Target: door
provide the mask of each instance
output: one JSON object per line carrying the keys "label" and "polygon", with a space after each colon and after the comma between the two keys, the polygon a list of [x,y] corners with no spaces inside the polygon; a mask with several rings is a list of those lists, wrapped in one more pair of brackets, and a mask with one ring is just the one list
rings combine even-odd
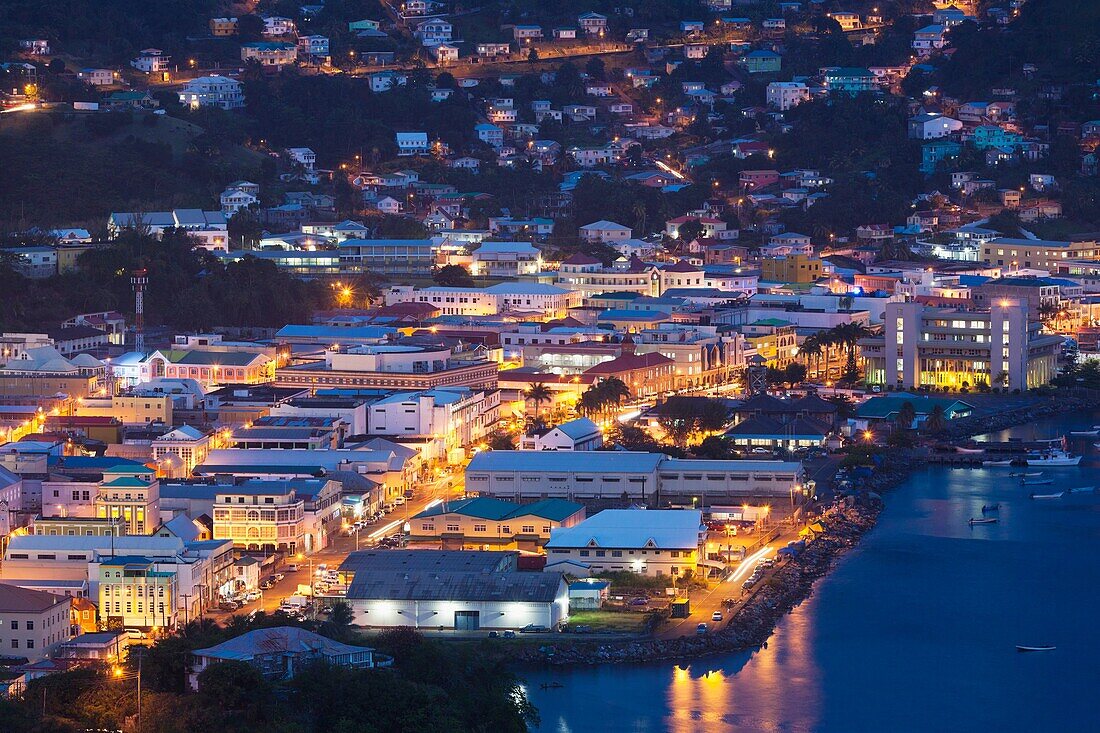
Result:
{"label": "door", "polygon": [[455,611],[455,619],[454,626],[456,630],[465,631],[475,631],[480,628],[479,617],[479,611]]}

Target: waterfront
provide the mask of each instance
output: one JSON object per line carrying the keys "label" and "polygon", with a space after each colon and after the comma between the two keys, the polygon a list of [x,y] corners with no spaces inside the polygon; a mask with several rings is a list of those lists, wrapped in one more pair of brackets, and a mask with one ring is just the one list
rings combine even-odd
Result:
{"label": "waterfront", "polygon": [[[1056,718],[1063,729],[1085,728],[1094,719],[1090,693],[1100,680],[1091,658],[1100,641],[1093,610],[1100,595],[1090,581],[1100,532],[1100,493],[1072,494],[1060,500],[1033,501],[1006,468],[952,469],[936,467],[919,473],[889,495],[879,525],[815,588],[815,595],[782,620],[766,649],[670,665],[612,666],[528,673],[529,693],[542,715],[542,730],[559,732],[740,730],[802,731],[1046,729]],[[1043,491],[1099,484],[1100,457],[1090,444],[1095,439],[1075,441],[1074,449],[1089,448],[1081,468],[1044,469],[1057,483]],[[1100,422],[1100,416],[1084,416],[1037,421],[989,437],[1045,438]],[[993,502],[1001,502],[1001,524],[969,528],[965,522]],[[1015,643],[1049,643],[1060,647],[1050,654],[1017,654]],[[541,682],[560,680],[564,688],[541,690]]]}

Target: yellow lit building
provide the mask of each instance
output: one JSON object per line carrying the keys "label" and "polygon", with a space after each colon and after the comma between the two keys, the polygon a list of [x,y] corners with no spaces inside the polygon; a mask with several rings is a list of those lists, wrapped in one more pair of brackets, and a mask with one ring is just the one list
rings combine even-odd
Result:
{"label": "yellow lit building", "polygon": [[149,533],[160,524],[159,503],[159,484],[153,470],[143,466],[118,466],[104,471],[103,478],[99,485],[96,501],[96,516],[100,518],[111,518],[122,517],[127,527],[126,535],[144,535]]}
{"label": "yellow lit building", "polygon": [[78,412],[81,416],[113,417],[125,424],[142,424],[157,422],[169,425],[173,422],[173,401],[171,396],[130,396],[122,395],[108,398],[88,398],[81,402]]}
{"label": "yellow lit building", "polygon": [[822,276],[822,262],[820,258],[801,254],[792,254],[764,259],[761,263],[761,280],[771,282],[794,283],[809,283],[814,282]]}
{"label": "yellow lit building", "polygon": [[99,608],[101,617],[110,628],[169,629],[176,625],[177,577],[175,572],[158,570],[155,560],[140,556],[117,556],[101,560],[99,564]]}

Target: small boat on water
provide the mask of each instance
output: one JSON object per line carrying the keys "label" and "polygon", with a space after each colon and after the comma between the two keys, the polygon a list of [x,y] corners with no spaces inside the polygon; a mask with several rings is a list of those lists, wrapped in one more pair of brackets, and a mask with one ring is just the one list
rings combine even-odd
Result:
{"label": "small boat on water", "polygon": [[1068,435],[1075,436],[1095,436],[1100,435],[1100,428],[1094,427],[1089,430],[1082,430],[1070,431]]}
{"label": "small boat on water", "polygon": [[985,452],[985,449],[975,448],[965,448],[957,445],[955,449],[957,453],[968,454],[981,454]]}
{"label": "small boat on water", "polygon": [[1000,507],[1000,502],[989,505],[983,505],[981,509],[983,514],[987,512],[999,511]]}
{"label": "small boat on water", "polygon": [[1006,460],[984,460],[982,463],[983,466],[1008,466],[1012,464],[1012,459]]}
{"label": "small boat on water", "polygon": [[1093,486],[1086,486],[1082,487],[1078,487],[1067,489],[1066,493],[1085,493],[1096,492],[1099,487]]}
{"label": "small boat on water", "polygon": [[1032,652],[1051,651],[1056,649],[1056,646],[1052,645],[1016,645],[1017,652]]}
{"label": "small boat on water", "polygon": [[1027,466],[1075,466],[1080,463],[1082,456],[1072,454],[1060,449],[1052,449],[1028,454],[1026,457]]}
{"label": "small boat on water", "polygon": [[1053,484],[1053,479],[1044,479],[1040,480],[1023,480],[1021,485],[1048,485]]}
{"label": "small boat on water", "polygon": [[1057,499],[1062,498],[1065,492],[1060,492],[1052,494],[1037,494],[1033,493],[1029,495],[1031,499]]}
{"label": "small boat on water", "polygon": [[1009,477],[1036,477],[1041,476],[1043,472],[1039,471],[1037,472],[1013,472],[1008,474]]}
{"label": "small boat on water", "polygon": [[985,524],[991,524],[998,523],[999,520],[996,518],[971,518],[968,522],[970,526]]}

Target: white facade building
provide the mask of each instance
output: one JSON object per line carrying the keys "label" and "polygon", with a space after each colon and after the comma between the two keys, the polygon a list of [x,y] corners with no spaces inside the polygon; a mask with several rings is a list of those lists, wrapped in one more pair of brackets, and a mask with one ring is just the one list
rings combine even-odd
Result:
{"label": "white facade building", "polygon": [[182,105],[195,109],[201,107],[213,107],[225,110],[237,109],[245,107],[245,101],[242,84],[238,81],[221,75],[212,75],[191,80],[179,91],[179,100]]}
{"label": "white facade building", "polygon": [[628,571],[650,576],[681,576],[688,570],[694,572],[701,557],[707,529],[702,520],[702,512],[698,510],[636,510],[606,509],[571,527],[554,529],[546,546],[549,570],[556,563],[577,563],[589,566],[594,573],[603,572]]}

